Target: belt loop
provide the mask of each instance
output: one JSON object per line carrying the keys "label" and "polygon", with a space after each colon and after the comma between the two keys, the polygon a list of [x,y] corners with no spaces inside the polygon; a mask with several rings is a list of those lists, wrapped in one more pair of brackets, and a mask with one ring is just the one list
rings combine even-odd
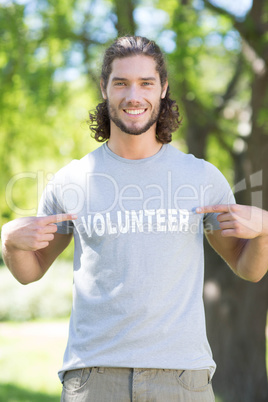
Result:
{"label": "belt loop", "polygon": [[98,367],[97,372],[101,374],[105,373],[104,372],[104,367]]}

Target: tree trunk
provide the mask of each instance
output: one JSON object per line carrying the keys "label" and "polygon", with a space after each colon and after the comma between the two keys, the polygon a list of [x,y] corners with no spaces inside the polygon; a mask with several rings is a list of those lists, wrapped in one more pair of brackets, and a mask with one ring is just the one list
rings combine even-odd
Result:
{"label": "tree trunk", "polygon": [[204,296],[206,311],[208,338],[212,349],[217,368],[213,381],[214,393],[225,402],[267,402],[268,396],[265,351],[266,340],[265,333],[268,299],[268,276],[256,284],[246,282],[235,276],[222,260],[210,247],[206,242],[205,246],[206,256],[206,271]]}
{"label": "tree trunk", "polygon": [[135,30],[136,28],[133,16],[134,7],[133,0],[116,0],[114,1],[116,12],[116,13],[118,20],[116,26],[118,31],[118,35],[121,36],[129,35],[133,35],[135,34]]}
{"label": "tree trunk", "polygon": [[[210,248],[206,246],[206,268],[204,297],[206,310],[208,337],[218,366],[214,379],[214,391],[225,402],[268,402],[268,388],[266,366],[266,338],[265,333],[268,304],[268,278],[267,274],[259,283],[254,284],[246,282],[236,277]],[[261,119],[261,111],[268,107],[266,95],[268,88],[268,76],[260,78],[256,77],[252,87],[252,133],[250,138],[248,151],[244,158],[238,158],[235,162],[236,177],[240,180],[246,178],[245,182],[249,186],[245,190],[238,193],[236,197],[238,203],[262,206],[268,210],[268,193],[267,162],[268,140],[267,129]],[[240,176],[244,170],[244,177]]]}

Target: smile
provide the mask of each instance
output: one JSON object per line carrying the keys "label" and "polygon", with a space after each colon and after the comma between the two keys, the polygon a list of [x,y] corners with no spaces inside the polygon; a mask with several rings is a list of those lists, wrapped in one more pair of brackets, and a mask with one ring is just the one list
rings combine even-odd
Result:
{"label": "smile", "polygon": [[138,115],[142,114],[147,110],[145,109],[124,109],[124,112],[128,114],[134,115]]}

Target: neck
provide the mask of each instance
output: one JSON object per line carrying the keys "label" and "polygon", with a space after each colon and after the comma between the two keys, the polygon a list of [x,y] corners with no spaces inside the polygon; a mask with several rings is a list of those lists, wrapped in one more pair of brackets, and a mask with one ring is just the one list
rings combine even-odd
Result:
{"label": "neck", "polygon": [[123,158],[135,160],[142,159],[153,156],[161,149],[162,145],[156,138],[155,130],[138,135],[132,135],[121,132],[115,133],[112,129],[108,142],[108,146],[114,153]]}

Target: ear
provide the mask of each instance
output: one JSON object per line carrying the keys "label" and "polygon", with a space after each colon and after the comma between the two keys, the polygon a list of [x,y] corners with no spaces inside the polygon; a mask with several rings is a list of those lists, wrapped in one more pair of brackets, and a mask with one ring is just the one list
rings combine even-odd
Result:
{"label": "ear", "polygon": [[167,80],[162,89],[161,98],[162,99],[164,99],[165,98],[168,86],[168,82]]}
{"label": "ear", "polygon": [[104,87],[104,82],[102,78],[100,81],[100,86],[102,95],[104,99],[107,99],[106,91]]}

